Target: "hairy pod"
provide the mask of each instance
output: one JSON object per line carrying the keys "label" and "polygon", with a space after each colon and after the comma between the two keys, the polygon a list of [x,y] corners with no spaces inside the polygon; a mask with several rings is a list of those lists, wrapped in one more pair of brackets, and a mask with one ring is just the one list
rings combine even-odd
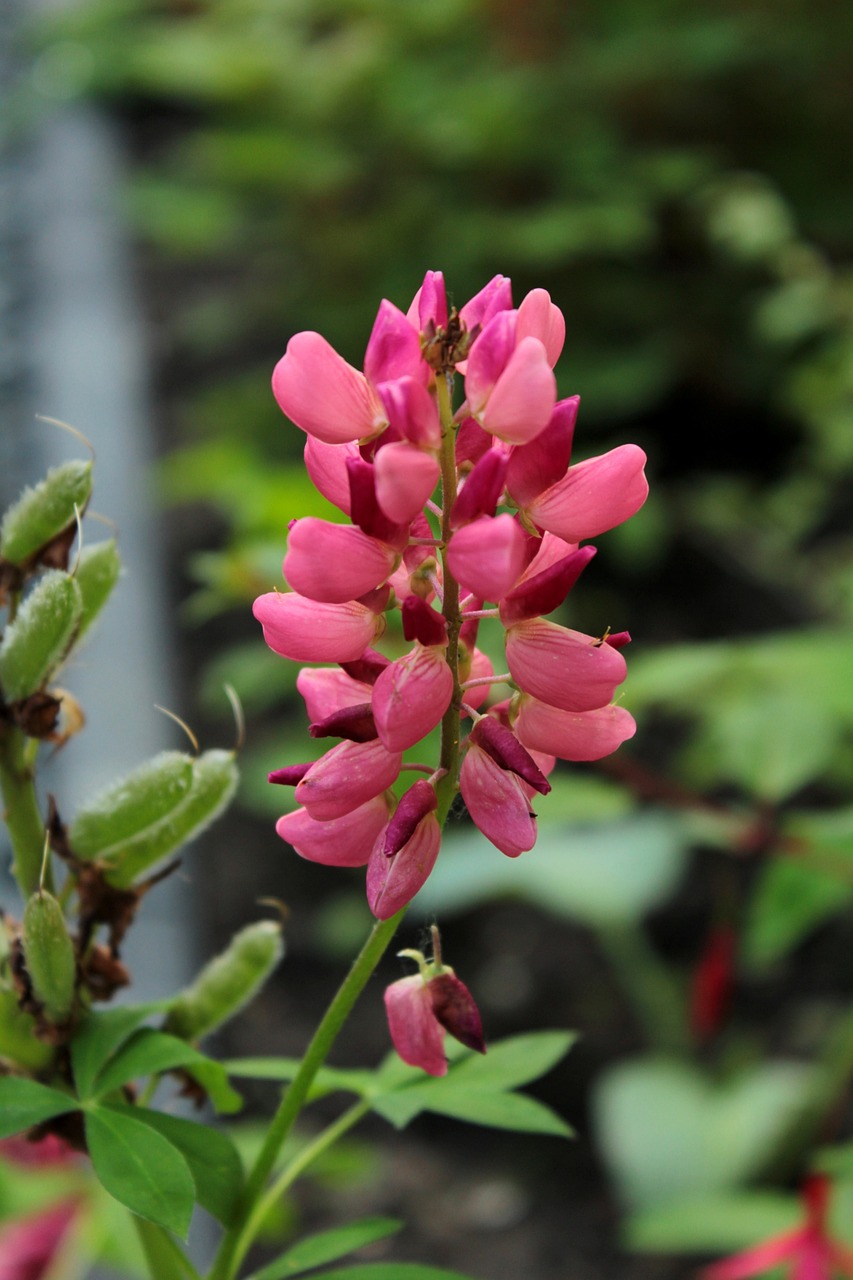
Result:
{"label": "hairy pod", "polygon": [[44,685],[64,659],[76,634],[83,608],[81,592],[74,578],[60,570],[51,570],[42,577],[23,602],[14,620],[6,628],[0,651],[0,684],[8,701],[17,701],[29,697]]}
{"label": "hairy pod", "polygon": [[55,1023],[64,1023],[73,1009],[76,972],[76,958],[62,909],[56,899],[45,890],[38,890],[30,898],[23,913],[22,944],[27,971],[35,998],[43,1005],[46,1018]]}
{"label": "hairy pod", "polygon": [[121,573],[121,563],[116,544],[113,539],[82,548],[74,576],[80,589],[82,600],[82,609],[77,636],[82,638],[106,603]]}
{"label": "hairy pod", "polygon": [[96,858],[109,859],[120,856],[131,844],[151,834],[181,803],[189,793],[193,779],[193,761],[187,754],[176,751],[164,751],[115,782],[78,811],[68,831],[70,845],[77,857],[89,860]]}
{"label": "hairy pod", "polygon": [[284,955],[284,946],[281,925],[272,921],[261,921],[246,927],[234,936],[226,951],[207,964],[191,986],[177,996],[171,1005],[163,1029],[183,1039],[196,1040],[214,1030],[233,1017],[254,998]]}
{"label": "hairy pod", "polygon": [[225,750],[209,750],[191,762],[192,774],[190,786],[185,796],[161,820],[133,839],[126,842],[121,849],[107,859],[106,879],[116,888],[128,888],[140,876],[161,860],[175,852],[183,844],[199,835],[224,809],[230,801],[237,787],[238,771],[233,753]]}
{"label": "hairy pod", "polygon": [[22,566],[37,559],[38,553],[76,522],[75,507],[82,513],[89,499],[92,487],[92,462],[76,460],[67,462],[48,471],[46,478],[35,487],[26,489],[18,500],[7,511],[0,526],[0,557],[17,566]]}

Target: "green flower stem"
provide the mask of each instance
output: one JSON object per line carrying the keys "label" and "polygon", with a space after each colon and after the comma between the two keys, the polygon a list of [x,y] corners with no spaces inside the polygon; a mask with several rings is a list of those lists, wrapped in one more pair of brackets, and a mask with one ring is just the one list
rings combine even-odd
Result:
{"label": "green flower stem", "polygon": [[403,909],[387,921],[378,921],[323,1018],[290,1085],[285,1091],[250,1175],[236,1222],[223,1239],[219,1253],[209,1274],[209,1280],[233,1280],[242,1261],[253,1241],[257,1227],[256,1206],[261,1199],[283,1144],[305,1102],[313,1080],[325,1061],[350,1012],[391,941],[405,913]]}
{"label": "green flower stem", "polygon": [[456,434],[454,429],[450,379],[440,373],[435,377],[442,432],[440,459],[442,482],[442,525],[443,613],[447,624],[448,640],[446,658],[454,679],[454,690],[450,705],[442,720],[440,767],[446,772],[436,785],[439,823],[443,825],[455,797],[458,785],[460,736],[460,713],[459,706],[462,696],[458,675],[459,651],[459,636],[461,625],[459,586],[449,569],[447,561],[447,547],[451,538],[450,515],[457,493],[457,483],[455,450]]}
{"label": "green flower stem", "polygon": [[[26,760],[26,739],[19,729],[8,723],[0,723],[0,783],[6,822],[13,850],[13,871],[23,895],[26,899],[38,888],[44,851],[45,826],[37,801],[34,782],[34,769]],[[49,874],[45,881],[46,887],[51,888]]]}

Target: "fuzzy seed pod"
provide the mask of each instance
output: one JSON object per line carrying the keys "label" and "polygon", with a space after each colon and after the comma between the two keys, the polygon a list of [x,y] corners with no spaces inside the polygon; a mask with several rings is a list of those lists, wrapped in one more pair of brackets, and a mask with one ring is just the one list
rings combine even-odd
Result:
{"label": "fuzzy seed pod", "polygon": [[38,558],[36,554],[76,522],[75,505],[81,514],[88,502],[92,486],[92,462],[70,461],[50,470],[44,480],[33,488],[26,489],[16,503],[7,510],[0,527],[0,557],[19,567]]}
{"label": "fuzzy seed pod", "polygon": [[14,702],[29,697],[44,685],[65,657],[76,634],[83,607],[80,590],[74,578],[59,570],[51,570],[44,575],[23,602],[14,620],[6,628],[0,651],[0,684],[7,700]]}
{"label": "fuzzy seed pod", "polygon": [[121,563],[115,541],[109,540],[82,549],[74,575],[82,595],[82,612],[79,624],[78,639],[85,634],[106,603],[120,576]]}
{"label": "fuzzy seed pod", "polygon": [[283,956],[284,948],[281,925],[272,921],[261,921],[246,927],[234,936],[226,951],[207,964],[191,986],[177,996],[171,1006],[162,1030],[186,1040],[197,1040],[227,1022],[255,997]]}
{"label": "fuzzy seed pod", "polygon": [[115,782],[77,813],[68,831],[71,846],[76,856],[86,859],[111,859],[120,855],[131,842],[139,840],[152,833],[173,810],[186,798],[193,782],[193,761],[187,754],[176,751],[164,751]]}
{"label": "fuzzy seed pod", "polygon": [[44,1007],[44,1014],[52,1023],[64,1023],[73,1009],[76,972],[76,958],[63,913],[58,901],[47,891],[39,890],[31,896],[24,911],[22,937],[24,957],[34,996]]}

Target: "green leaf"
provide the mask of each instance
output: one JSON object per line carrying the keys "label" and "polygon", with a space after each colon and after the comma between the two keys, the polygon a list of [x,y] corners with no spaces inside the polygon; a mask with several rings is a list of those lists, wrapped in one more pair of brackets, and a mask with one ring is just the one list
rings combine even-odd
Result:
{"label": "green leaf", "polygon": [[316,1273],[312,1280],[471,1280],[471,1277],[458,1272],[415,1263],[380,1262],[364,1264]]}
{"label": "green leaf", "polygon": [[29,1079],[13,1076],[2,1076],[0,1080],[0,1138],[5,1138],[46,1120],[77,1109],[77,1101],[73,1097]]}
{"label": "green leaf", "polygon": [[399,1231],[403,1224],[398,1220],[385,1217],[369,1217],[335,1229],[317,1234],[300,1241],[272,1263],[252,1275],[248,1280],[283,1280],[310,1269],[335,1260],[366,1245],[387,1237]]}
{"label": "green leaf", "polygon": [[212,1127],[146,1108],[136,1108],[112,1104],[111,1109],[136,1119],[157,1131],[181,1153],[188,1165],[195,1184],[197,1201],[224,1225],[228,1227],[242,1189],[244,1178],[243,1165],[236,1147],[228,1135]]}
{"label": "green leaf", "polygon": [[96,1174],[107,1191],[137,1215],[165,1227],[185,1240],[196,1196],[195,1184],[187,1162],[179,1150],[150,1126],[114,1107],[96,1107],[87,1112],[85,1121],[87,1145]]}
{"label": "green leaf", "polygon": [[126,1083],[144,1076],[155,1075],[174,1068],[210,1061],[194,1047],[175,1037],[151,1028],[142,1028],[134,1033],[118,1050],[95,1080],[92,1094],[99,1096],[114,1091]]}
{"label": "green leaf", "polygon": [[[277,1081],[291,1081],[301,1065],[301,1061],[296,1059],[273,1057],[229,1059],[221,1064],[229,1076]],[[343,1069],[323,1067],[316,1075],[309,1094],[311,1100],[337,1091],[350,1092],[364,1097],[376,1086],[373,1072],[357,1069]]]}
{"label": "green leaf", "polygon": [[481,1090],[476,1087],[456,1087],[450,1076],[431,1082],[411,1086],[396,1093],[381,1095],[372,1101],[372,1108],[397,1127],[403,1127],[424,1110],[444,1115],[470,1123],[501,1129],[568,1137],[573,1136],[573,1130],[552,1110],[536,1100],[521,1094]]}
{"label": "green leaf", "polygon": [[853,886],[802,860],[776,858],[763,869],[751,906],[743,940],[744,958],[749,965],[759,967],[773,963],[795,946],[814,928],[846,905],[853,896]]}
{"label": "green leaf", "polygon": [[190,1262],[185,1258],[176,1242],[159,1225],[136,1216],[133,1221],[147,1262],[149,1274],[160,1280],[194,1280],[198,1274]]}
{"label": "green leaf", "polygon": [[847,1178],[853,1177],[853,1143],[845,1143],[832,1146],[823,1147],[815,1153],[813,1163],[815,1168],[821,1171],[835,1176]]}
{"label": "green leaf", "polygon": [[71,1044],[71,1058],[75,1082],[80,1098],[89,1098],[96,1077],[115,1050],[129,1038],[146,1018],[164,1008],[167,1002],[160,1001],[90,1014],[75,1034]]}
{"label": "green leaf", "polygon": [[631,1249],[658,1252],[728,1252],[738,1250],[797,1226],[802,1210],[795,1197],[775,1193],[739,1191],[688,1199],[678,1199],[631,1215],[626,1226],[626,1243]]}
{"label": "green leaf", "polygon": [[512,1037],[489,1046],[486,1054],[471,1054],[451,1066],[449,1073],[455,1085],[492,1090],[513,1089],[537,1079],[549,1071],[565,1057],[577,1040],[576,1032],[544,1031]]}
{"label": "green leaf", "polygon": [[206,1092],[210,1102],[217,1114],[230,1115],[237,1113],[242,1109],[244,1101],[242,1095],[231,1086],[226,1072],[222,1064],[212,1059],[203,1057],[188,1066],[188,1072]]}

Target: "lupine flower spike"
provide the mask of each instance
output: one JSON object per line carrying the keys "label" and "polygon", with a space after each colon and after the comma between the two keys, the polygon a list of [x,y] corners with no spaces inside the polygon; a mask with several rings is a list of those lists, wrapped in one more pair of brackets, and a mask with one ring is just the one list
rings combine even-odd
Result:
{"label": "lupine flower spike", "polygon": [[[587,540],[630,518],[645,501],[644,453],[632,444],[571,465],[579,398],[558,399],[553,368],[566,338],[564,317],[543,289],[534,290],[514,309],[509,279],[498,275],[458,311],[448,305],[442,273],[429,271],[406,313],[383,300],[359,371],[351,366],[317,333],[296,333],[273,374],[273,391],[283,412],[305,433],[305,461],[311,480],[350,522],[293,519],[282,570],[289,589],[261,595],[253,609],[274,652],[298,662],[335,664],[301,671],[297,684],[307,708],[311,738],[339,738],[320,758],[284,764],[269,780],[294,788],[298,808],[280,819],[276,830],[304,858],[329,865],[367,868],[367,899],[376,917],[386,919],[404,907],[431,873],[439,853],[441,826],[459,789],[474,823],[497,848],[512,858],[534,847],[537,833],[532,797],[546,795],[555,759],[589,762],[609,754],[636,731],[632,716],[612,700],[625,675],[626,632],[588,636],[551,620],[596,552]],[[502,627],[507,658],[499,674],[476,644],[480,624]],[[440,757],[430,759],[425,741],[441,726]],[[426,775],[406,789],[408,770]]]}

